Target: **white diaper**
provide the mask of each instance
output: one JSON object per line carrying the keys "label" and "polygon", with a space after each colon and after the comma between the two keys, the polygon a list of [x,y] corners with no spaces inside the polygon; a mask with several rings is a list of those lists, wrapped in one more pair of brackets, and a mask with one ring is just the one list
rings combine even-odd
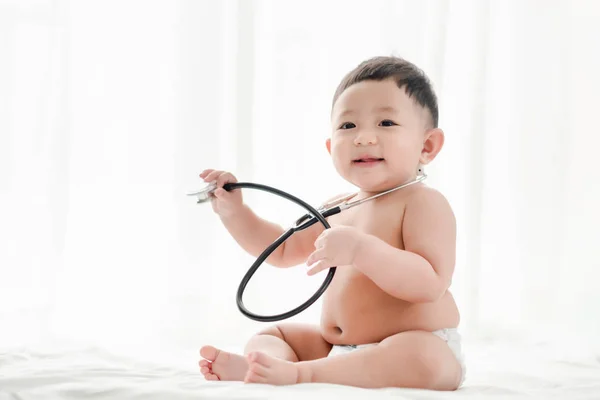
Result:
{"label": "white diaper", "polygon": [[[462,351],[461,340],[461,336],[456,328],[446,328],[431,332],[446,342],[461,365],[462,373],[461,380],[459,386],[464,382],[466,371],[466,367]],[[348,353],[359,349],[371,347],[377,345],[377,343],[368,343],[370,344],[354,345],[334,345],[327,357]]]}

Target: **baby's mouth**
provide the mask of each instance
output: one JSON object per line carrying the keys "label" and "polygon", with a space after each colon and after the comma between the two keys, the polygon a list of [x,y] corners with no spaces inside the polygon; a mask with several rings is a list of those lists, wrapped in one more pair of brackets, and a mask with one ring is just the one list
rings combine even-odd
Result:
{"label": "baby's mouth", "polygon": [[381,158],[369,157],[367,158],[362,158],[354,160],[353,159],[353,163],[362,164],[376,164],[376,163],[384,161],[384,158]]}

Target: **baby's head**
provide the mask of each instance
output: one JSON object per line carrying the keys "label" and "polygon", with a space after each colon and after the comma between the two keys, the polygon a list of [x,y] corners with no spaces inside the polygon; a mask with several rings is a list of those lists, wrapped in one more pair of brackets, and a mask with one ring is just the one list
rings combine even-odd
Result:
{"label": "baby's head", "polygon": [[326,144],[338,172],[345,179],[365,191],[372,192],[382,191],[414,179],[420,165],[425,165],[432,161],[442,148],[444,141],[443,131],[437,127],[438,123],[437,98],[426,75],[412,63],[398,57],[375,57],[363,62],[345,76],[339,85],[334,96],[331,115],[332,133]]}

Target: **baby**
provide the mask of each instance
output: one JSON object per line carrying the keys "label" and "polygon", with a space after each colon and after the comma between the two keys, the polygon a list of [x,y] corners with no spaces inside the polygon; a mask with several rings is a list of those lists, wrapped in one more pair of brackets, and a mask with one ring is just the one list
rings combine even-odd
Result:
{"label": "baby", "polygon": [[[329,218],[331,229],[325,230],[319,223],[294,235],[266,260],[273,266],[284,268],[307,263],[310,276],[337,265],[336,273],[323,298],[320,326],[291,323],[280,323],[260,331],[248,341],[243,355],[229,353],[210,346],[200,348],[200,370],[207,380],[230,380],[281,385],[314,382],[330,383],[368,388],[403,387],[443,390],[454,390],[461,386],[465,372],[458,330],[459,310],[449,290],[455,266],[456,236],[455,217],[449,204],[443,195],[421,182],[382,196]],[[444,133],[438,126],[437,99],[427,77],[413,64],[397,57],[376,57],[363,62],[345,76],[334,95],[331,115],[332,131],[325,145],[340,176],[360,189],[353,200],[365,198],[415,179],[425,165],[433,161],[444,145]],[[206,182],[217,181],[217,187],[211,205],[228,231],[241,247],[251,255],[257,256],[284,232],[282,228],[257,216],[243,201],[241,190],[225,191],[221,186],[237,180],[231,173],[209,169],[199,174]]]}

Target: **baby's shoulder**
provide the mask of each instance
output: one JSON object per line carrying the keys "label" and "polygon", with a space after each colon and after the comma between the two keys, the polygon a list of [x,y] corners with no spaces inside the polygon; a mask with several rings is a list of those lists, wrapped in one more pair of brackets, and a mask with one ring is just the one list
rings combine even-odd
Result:
{"label": "baby's shoulder", "polygon": [[439,212],[447,212],[452,213],[452,208],[449,201],[444,194],[443,194],[438,190],[425,185],[420,185],[411,190],[404,200],[406,211],[413,211],[417,210],[426,212],[429,211],[438,213]]}

